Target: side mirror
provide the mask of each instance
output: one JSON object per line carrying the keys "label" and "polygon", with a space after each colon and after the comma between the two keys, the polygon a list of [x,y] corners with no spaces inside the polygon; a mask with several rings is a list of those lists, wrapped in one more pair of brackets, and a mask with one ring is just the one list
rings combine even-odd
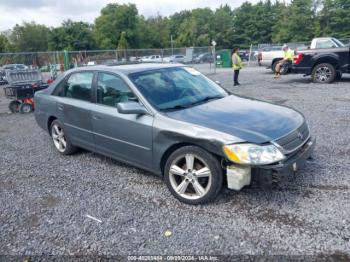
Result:
{"label": "side mirror", "polygon": [[138,114],[136,115],[144,114],[148,114],[148,112],[145,107],[141,105],[137,102],[122,102],[117,104],[117,109],[119,113],[124,114]]}

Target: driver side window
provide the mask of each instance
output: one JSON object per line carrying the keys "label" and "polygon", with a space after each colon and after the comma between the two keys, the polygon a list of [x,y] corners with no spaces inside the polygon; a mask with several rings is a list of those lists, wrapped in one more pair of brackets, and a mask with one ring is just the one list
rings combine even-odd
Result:
{"label": "driver side window", "polygon": [[110,74],[106,73],[99,73],[97,81],[97,103],[109,106],[117,107],[117,104],[121,102],[137,101],[137,97],[133,93],[123,79],[115,75]]}

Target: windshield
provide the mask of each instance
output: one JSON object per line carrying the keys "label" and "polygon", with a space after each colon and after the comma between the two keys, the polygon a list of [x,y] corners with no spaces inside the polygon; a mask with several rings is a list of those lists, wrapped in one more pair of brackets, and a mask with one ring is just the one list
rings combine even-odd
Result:
{"label": "windshield", "polygon": [[177,67],[173,68],[168,68],[130,74],[129,77],[145,98],[158,110],[176,110],[189,107],[215,99],[219,99],[228,95],[226,91],[225,91],[215,83],[194,69],[187,67]]}

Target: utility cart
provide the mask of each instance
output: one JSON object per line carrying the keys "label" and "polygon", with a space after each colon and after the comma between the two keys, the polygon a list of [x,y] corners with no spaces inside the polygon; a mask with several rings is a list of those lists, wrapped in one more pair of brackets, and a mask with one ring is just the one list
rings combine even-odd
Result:
{"label": "utility cart", "polygon": [[40,71],[36,70],[28,69],[23,70],[6,70],[6,80],[8,83],[4,88],[5,96],[12,100],[9,104],[9,110],[14,113],[18,112],[23,113],[31,113],[34,109],[34,93],[37,91],[42,90],[48,87],[48,84],[43,82]]}

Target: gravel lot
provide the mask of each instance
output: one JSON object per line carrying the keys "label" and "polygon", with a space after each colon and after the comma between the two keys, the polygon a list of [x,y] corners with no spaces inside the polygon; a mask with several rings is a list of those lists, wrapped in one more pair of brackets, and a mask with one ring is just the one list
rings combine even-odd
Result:
{"label": "gravel lot", "polygon": [[[33,115],[10,114],[0,105],[0,123],[0,254],[9,255],[51,254],[56,255],[102,254],[107,255],[211,254],[290,255],[343,255],[350,260],[350,77],[332,85],[317,85],[299,75],[288,75],[277,81],[273,80],[270,71],[263,68],[252,67],[243,69],[240,77],[241,87],[232,87],[232,72],[228,69],[218,69],[217,74],[209,76],[239,94],[294,107],[305,114],[317,142],[314,158],[296,179],[277,189],[270,191],[252,188],[237,192],[227,191],[213,204],[202,206],[187,206],[174,199],[161,180],[153,175],[143,171],[90,152],[83,151],[71,156],[61,156],[55,150],[48,135],[36,125]],[[167,229],[173,233],[169,238],[163,234]],[[101,223],[85,216],[95,216]],[[0,96],[3,105],[5,100]]]}

